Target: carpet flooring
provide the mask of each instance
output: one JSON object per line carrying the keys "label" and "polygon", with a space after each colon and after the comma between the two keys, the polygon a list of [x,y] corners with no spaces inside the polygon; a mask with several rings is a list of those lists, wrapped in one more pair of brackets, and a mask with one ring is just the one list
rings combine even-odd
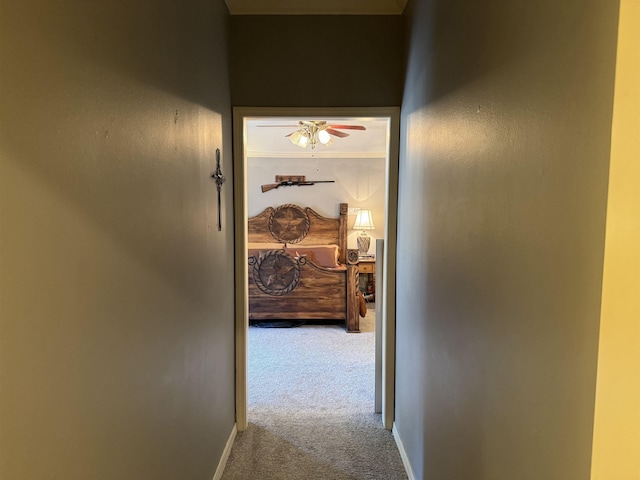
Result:
{"label": "carpet flooring", "polygon": [[248,385],[248,407],[249,428],[243,432],[238,433],[223,475],[222,480],[283,480],[298,479],[321,480],[407,480],[400,456],[391,433],[383,428],[380,414],[374,414],[374,356],[373,307],[362,323],[362,334],[347,334],[341,325],[305,325],[293,328],[249,328]]}

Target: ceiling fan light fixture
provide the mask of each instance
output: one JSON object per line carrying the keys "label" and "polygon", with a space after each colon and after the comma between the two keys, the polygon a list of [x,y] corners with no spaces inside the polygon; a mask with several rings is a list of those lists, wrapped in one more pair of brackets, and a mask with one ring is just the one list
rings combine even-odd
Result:
{"label": "ceiling fan light fixture", "polygon": [[298,145],[298,143],[302,135],[301,134],[299,130],[298,130],[294,132],[289,136],[290,141],[295,145]]}
{"label": "ceiling fan light fixture", "polygon": [[292,144],[305,149],[309,144],[313,150],[317,144],[321,144],[327,147],[334,143],[334,136],[341,138],[348,137],[350,134],[340,131],[344,129],[351,130],[367,130],[363,125],[339,125],[329,124],[325,121],[317,120],[311,121],[298,121],[298,129],[287,135]]}
{"label": "ceiling fan light fixture", "polygon": [[303,128],[292,133],[289,137],[291,143],[302,148],[306,148],[309,141],[309,137],[307,132]]}
{"label": "ceiling fan light fixture", "polygon": [[324,145],[328,145],[331,141],[332,140],[330,134],[325,130],[320,130],[318,133],[318,140]]}

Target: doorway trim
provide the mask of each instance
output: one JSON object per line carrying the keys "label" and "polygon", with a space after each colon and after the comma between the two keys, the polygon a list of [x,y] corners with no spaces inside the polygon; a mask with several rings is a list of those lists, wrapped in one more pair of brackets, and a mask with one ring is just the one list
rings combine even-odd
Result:
{"label": "doorway trim", "polygon": [[235,402],[237,431],[243,431],[248,427],[247,404],[247,386],[248,273],[248,265],[246,260],[247,242],[247,197],[246,186],[247,168],[245,128],[245,119],[260,117],[389,117],[388,155],[386,165],[385,247],[383,261],[382,296],[383,300],[382,315],[382,419],[384,427],[390,431],[393,427],[395,402],[396,280],[396,258],[398,185],[400,113],[400,107],[336,107],[318,108],[296,107],[233,107],[233,154],[235,242],[235,360],[236,382]]}

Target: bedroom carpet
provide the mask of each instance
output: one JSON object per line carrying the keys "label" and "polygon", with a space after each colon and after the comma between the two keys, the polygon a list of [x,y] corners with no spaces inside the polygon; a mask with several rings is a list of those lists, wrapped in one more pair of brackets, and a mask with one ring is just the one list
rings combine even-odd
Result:
{"label": "bedroom carpet", "polygon": [[372,308],[363,323],[362,334],[347,334],[342,326],[330,325],[321,326],[305,325],[295,328],[249,328],[249,410],[249,428],[238,434],[222,478],[226,480],[291,480],[295,479],[324,480],[402,480],[407,478],[400,456],[391,433],[383,428],[380,415],[374,413],[374,337]]}

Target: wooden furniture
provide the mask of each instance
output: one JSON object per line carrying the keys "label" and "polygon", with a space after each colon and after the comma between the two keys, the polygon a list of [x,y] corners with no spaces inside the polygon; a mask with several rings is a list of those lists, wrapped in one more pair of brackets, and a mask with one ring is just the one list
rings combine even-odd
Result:
{"label": "wooden furniture", "polygon": [[249,320],[335,320],[344,321],[348,332],[359,332],[358,250],[347,250],[347,224],[348,204],[340,203],[339,218],[323,217],[312,209],[290,204],[282,205],[276,208],[269,207],[258,215],[248,219],[249,307]]}
{"label": "wooden furniture", "polygon": [[361,258],[359,260],[358,268],[360,276],[359,286],[361,291],[364,295],[367,301],[375,301],[375,280],[376,262],[375,258]]}

